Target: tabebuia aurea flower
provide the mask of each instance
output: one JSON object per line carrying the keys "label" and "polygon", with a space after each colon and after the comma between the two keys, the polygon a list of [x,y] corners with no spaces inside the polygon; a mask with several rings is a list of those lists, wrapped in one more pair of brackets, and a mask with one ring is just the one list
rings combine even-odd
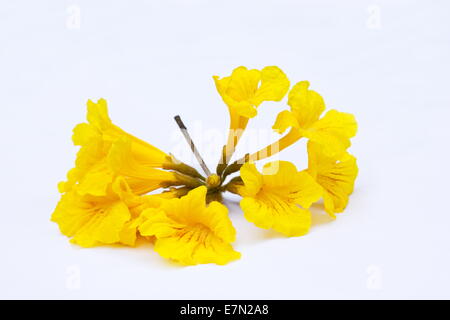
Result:
{"label": "tabebuia aurea flower", "polygon": [[[260,70],[237,67],[228,77],[213,76],[217,91],[228,109],[230,117],[228,137],[225,143],[215,172],[211,171],[204,162],[180,117],[175,118],[193,153],[199,162],[204,174],[173,156],[123,130],[110,120],[106,100],[88,101],[87,122],[79,124],[73,130],[73,143],[80,148],[77,154],[74,167],[68,172],[66,180],[57,186],[62,196],[50,218],[59,225],[61,233],[70,238],[72,243],[85,247],[112,244],[134,246],[138,237],[153,242],[154,249],[159,255],[182,265],[193,265],[211,263],[223,265],[240,258],[241,254],[232,247],[237,235],[223,200],[223,193],[230,192],[242,197],[240,204],[245,218],[259,228],[273,230],[283,236],[298,237],[307,234],[311,227],[311,205],[320,201],[325,212],[334,218],[346,208],[358,173],[356,158],[348,152],[352,138],[356,135],[357,124],[353,115],[332,109],[323,114],[326,108],[324,100],[320,94],[310,89],[309,81],[300,81],[290,88],[290,81],[282,70],[273,65]],[[280,111],[274,122],[273,129],[283,136],[266,147],[230,162],[250,120],[258,115],[258,108],[264,101],[281,102],[286,95],[288,108]],[[298,169],[293,162],[279,160],[261,164],[262,169],[258,170],[259,163],[293,145],[303,138],[307,139],[308,168]]]}
{"label": "tabebuia aurea flower", "polygon": [[321,198],[322,191],[320,187],[308,173],[298,171],[293,163],[286,161],[268,162],[263,168],[263,173],[258,172],[254,164],[245,163],[240,170],[240,174],[243,181],[243,186],[239,188],[239,193],[243,198],[240,203],[246,219],[253,223],[260,228],[269,229],[273,229],[287,236],[300,236],[307,233],[311,224],[311,213],[307,210],[312,204]]}
{"label": "tabebuia aurea flower", "polygon": [[225,264],[233,260],[240,258],[240,254],[232,248],[231,243],[235,240],[236,232],[228,215],[228,208],[215,200],[206,205],[205,199],[207,191],[206,186],[200,186],[179,199],[175,198],[165,201],[158,207],[145,209],[140,216],[139,231],[142,236],[155,236],[155,250],[162,256],[176,261],[185,265],[192,265],[202,263],[208,263]]}
{"label": "tabebuia aurea flower", "polygon": [[338,159],[328,156],[321,150],[320,145],[310,141],[308,144],[308,169],[306,170],[316,181],[321,187],[325,211],[333,217],[335,217],[335,213],[339,213],[343,211],[347,205],[349,199],[349,195],[353,192],[354,183],[358,173],[358,169],[356,163],[356,158],[347,152],[341,155]]}
{"label": "tabebuia aurea flower", "polygon": [[257,115],[257,108],[263,101],[280,101],[286,94],[289,88],[290,83],[287,77],[282,70],[274,66],[265,67],[261,71],[254,69],[249,70],[242,66],[235,69],[230,76],[219,78],[217,75],[213,77],[218,92],[227,106],[230,114],[230,123],[227,143],[224,147],[222,157],[217,170],[221,174],[231,158],[238,143],[250,119]]}

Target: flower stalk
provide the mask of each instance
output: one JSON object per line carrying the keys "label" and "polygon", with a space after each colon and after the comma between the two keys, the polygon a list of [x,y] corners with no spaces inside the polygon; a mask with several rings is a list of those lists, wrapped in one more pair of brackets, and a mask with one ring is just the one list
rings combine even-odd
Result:
{"label": "flower stalk", "polygon": [[174,118],[177,124],[186,140],[190,147],[194,155],[202,168],[206,175],[206,176],[210,176],[211,172],[207,166],[204,160],[199,153],[186,127],[181,119],[182,118],[178,115],[174,117]]}

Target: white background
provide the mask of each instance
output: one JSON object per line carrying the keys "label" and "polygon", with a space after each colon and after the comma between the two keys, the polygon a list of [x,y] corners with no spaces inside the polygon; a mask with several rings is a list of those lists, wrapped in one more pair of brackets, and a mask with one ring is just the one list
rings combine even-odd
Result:
{"label": "white background", "polygon": [[[450,298],[450,278],[449,142],[450,6],[448,1],[241,1],[2,1],[0,5],[0,139],[1,145],[0,298],[52,298],[245,299],[355,298],[359,299],[402,298]],[[235,248],[242,253],[242,259],[223,267],[212,265],[180,267],[159,257],[150,244],[142,243],[136,248],[108,247],[84,249],[71,245],[49,218],[59,198],[56,186],[73,164],[76,149],[71,143],[71,131],[74,125],[84,120],[86,100],[103,97],[108,100],[113,121],[125,129],[167,151],[177,152],[186,147],[171,117],[179,113],[189,127],[201,127],[194,135],[210,166],[214,166],[221,145],[204,142],[205,130],[226,132],[228,117],[226,108],[215,90],[211,75],[227,75],[239,64],[258,69],[268,65],[279,65],[293,82],[309,79],[312,88],[323,95],[329,107],[356,114],[360,129],[350,151],[357,156],[360,172],[348,209],[333,222],[314,208],[314,225],[308,236],[287,239],[257,228],[243,218],[236,198],[228,197],[231,218],[238,232]],[[265,103],[259,110],[260,116],[251,122],[250,129],[268,128],[286,104]],[[300,169],[305,166],[305,145],[301,143],[281,154],[279,158],[295,161]]]}

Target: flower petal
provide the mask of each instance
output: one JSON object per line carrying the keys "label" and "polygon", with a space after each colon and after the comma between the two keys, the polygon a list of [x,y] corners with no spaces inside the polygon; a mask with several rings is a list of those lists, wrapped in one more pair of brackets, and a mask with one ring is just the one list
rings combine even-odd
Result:
{"label": "flower petal", "polygon": [[139,219],[139,232],[145,236],[155,236],[155,250],[162,256],[176,261],[185,265],[192,265],[202,263],[209,263],[224,264],[239,258],[240,254],[234,250],[230,244],[235,238],[235,231],[227,214],[227,208],[218,202],[212,202],[207,208],[205,203],[207,190],[203,185],[191,191],[185,196],[179,199],[162,200],[161,206],[156,209],[145,209]]}
{"label": "flower petal", "polygon": [[231,221],[228,216],[228,211],[227,207],[216,201],[210,203],[205,212],[205,218],[208,220],[206,224],[209,226],[216,236],[226,242],[230,243],[236,241],[236,231],[233,226]]}
{"label": "flower petal", "polygon": [[314,124],[310,130],[304,132],[303,134],[315,142],[321,144],[324,152],[331,157],[338,157],[344,153],[347,148],[351,145],[350,138],[356,135],[357,125],[355,118],[352,114],[341,112],[334,110],[330,110],[325,116]]}
{"label": "flower petal", "polygon": [[308,142],[308,172],[317,182],[323,189],[324,204],[326,212],[332,216],[336,213],[342,212],[345,208],[348,202],[349,196],[353,191],[354,183],[358,173],[358,168],[356,162],[356,158],[347,153],[338,160],[325,154],[321,148],[321,146],[312,142]]}
{"label": "flower petal", "polygon": [[262,186],[263,180],[262,176],[257,170],[255,165],[250,163],[246,163],[241,167],[240,171],[240,175],[245,185],[245,189],[243,189],[243,191],[245,195],[254,195],[258,193]]}
{"label": "flower petal", "polygon": [[277,114],[277,118],[272,128],[277,132],[281,134],[282,133],[287,129],[292,127],[296,128],[300,127],[299,126],[296,116],[291,111],[285,110]]}
{"label": "flower petal", "polygon": [[131,221],[126,222],[123,227],[121,231],[119,233],[119,242],[122,244],[130,246],[134,246],[136,244],[137,234],[137,229],[135,225],[133,220],[129,220]]}
{"label": "flower petal", "polygon": [[299,190],[296,194],[296,203],[301,205],[304,208],[308,209],[314,203],[320,199],[322,195],[322,189],[320,185],[306,172],[298,172],[298,182],[297,186]]}
{"label": "flower petal", "polygon": [[81,123],[77,125],[76,125],[74,129],[73,130],[73,134],[72,138],[74,145],[82,146],[90,144],[93,140],[99,140],[101,137],[99,133],[92,125],[85,123]]}
{"label": "flower petal", "polygon": [[280,101],[286,94],[289,89],[290,83],[287,77],[281,69],[275,66],[269,66],[261,69],[261,84],[252,100],[257,107],[264,101]]}
{"label": "flower petal", "polygon": [[319,200],[322,195],[322,189],[308,173],[304,172],[298,172],[297,169],[293,163],[286,161],[275,161],[266,164],[263,169],[264,184],[264,188],[266,191],[285,199],[285,201],[291,201],[302,206],[304,208],[309,208],[311,204]]}
{"label": "flower petal", "polygon": [[229,107],[231,112],[235,112],[244,117],[251,118],[256,116],[257,111],[251,101],[257,89],[261,76],[260,71],[254,69],[250,70],[242,66],[233,70],[232,76],[221,78],[220,80],[218,76],[213,77],[217,89],[223,100]]}
{"label": "flower petal", "polygon": [[261,79],[261,73],[259,70],[253,69],[250,70],[245,67],[241,66],[242,67],[235,68],[232,73],[231,78],[226,89],[226,94],[234,100],[239,102],[253,98],[258,88],[259,83]]}
{"label": "flower petal", "polygon": [[143,211],[140,219],[143,221],[139,226],[139,231],[141,235],[146,236],[155,236],[159,238],[168,237],[175,235],[177,233],[178,229],[183,227],[183,225],[168,217],[165,212],[161,209],[154,208],[150,208]]}
{"label": "flower petal", "polygon": [[308,210],[300,208],[294,204],[289,204],[273,197],[271,200],[259,200],[255,198],[243,198],[240,204],[245,217],[248,221],[253,222],[258,227],[265,229],[273,229],[289,237],[300,236],[304,235],[308,232],[311,225],[311,216]]}
{"label": "flower petal", "polygon": [[247,188],[253,188],[251,179],[243,179],[245,185],[241,188],[243,197],[240,204],[244,214],[245,218],[259,227],[266,229],[273,229],[288,236],[298,236],[303,235],[308,232],[311,223],[311,219],[309,211],[298,207],[297,203],[307,208],[322,196],[322,189],[307,172],[298,172],[294,164],[287,161],[274,161],[264,166],[262,175],[257,172],[255,167],[248,166],[253,177],[257,174],[261,177],[261,181],[258,181],[258,188],[256,192],[248,192]]}
{"label": "flower petal", "polygon": [[232,261],[240,258],[241,254],[233,249],[231,245],[216,237],[211,236],[205,243],[201,244],[193,240],[186,239],[182,237],[174,238],[158,238],[155,242],[155,251],[159,253],[162,257],[176,261],[183,265],[192,265],[214,263],[220,265],[224,265]]}
{"label": "flower petal", "polygon": [[309,87],[309,81],[301,81],[294,86],[289,93],[288,104],[291,108],[292,112],[296,115],[297,120],[300,126],[304,128],[307,128],[317,121],[325,109],[325,104],[323,98],[316,92],[308,89]]}
{"label": "flower petal", "polygon": [[266,67],[261,71],[254,69],[250,70],[242,66],[233,70],[232,75],[221,79],[217,76],[213,77],[217,89],[223,100],[229,107],[232,120],[236,121],[235,113],[244,118],[251,118],[257,115],[256,107],[260,105],[263,101],[278,101],[282,99],[289,88],[289,81],[286,76],[279,68],[274,66]]}
{"label": "flower petal", "polygon": [[328,111],[325,116],[314,124],[313,129],[321,131],[324,130],[331,132],[338,136],[341,136],[347,138],[351,138],[355,136],[357,132],[357,123],[354,116],[350,113],[340,112],[333,109]]}
{"label": "flower petal", "polygon": [[92,100],[88,100],[87,105],[88,112],[87,117],[88,122],[99,130],[104,131],[108,129],[112,124],[111,120],[109,117],[108,112],[107,103],[105,99],[99,99],[96,104]]}
{"label": "flower petal", "polygon": [[57,222],[63,234],[72,238],[71,242],[76,243],[84,247],[89,247],[101,244],[110,244],[120,242],[120,235],[126,223],[131,217],[128,207],[122,202],[115,198],[103,197],[81,196],[74,192],[70,192],[63,195],[52,216],[52,221]]}
{"label": "flower petal", "polygon": [[142,163],[136,158],[132,152],[132,143],[127,137],[123,137],[114,142],[109,152],[107,159],[110,170],[119,175],[126,177],[128,183],[135,193],[140,194],[147,193],[161,187],[163,182],[176,182],[177,180],[174,173],[172,172],[156,169],[149,165]]}
{"label": "flower petal", "polygon": [[97,214],[91,217],[91,219],[78,230],[70,242],[72,242],[84,247],[91,247],[99,243],[106,244],[111,244],[119,242],[121,241],[120,235],[126,223],[130,218],[130,214],[126,205],[121,202],[115,202],[109,207],[105,208],[105,211],[101,214]]}
{"label": "flower petal", "polygon": [[89,194],[95,196],[103,196],[107,194],[108,188],[111,184],[114,177],[111,171],[110,172],[104,162],[99,162],[91,167],[89,171],[81,178],[76,190],[81,195],[85,195]]}

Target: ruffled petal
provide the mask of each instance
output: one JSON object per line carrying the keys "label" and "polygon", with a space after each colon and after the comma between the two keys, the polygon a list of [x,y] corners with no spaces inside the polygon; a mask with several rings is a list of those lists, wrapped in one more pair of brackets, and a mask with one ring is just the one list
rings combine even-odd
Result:
{"label": "ruffled petal", "polygon": [[92,100],[88,100],[87,105],[87,111],[88,109],[87,118],[88,122],[96,128],[101,131],[106,131],[112,124],[111,120],[109,117],[108,112],[107,103],[105,99],[99,99],[96,104]]}
{"label": "ruffled petal", "polygon": [[119,233],[119,242],[124,245],[131,246],[135,246],[137,237],[137,228],[134,223],[134,220],[129,220],[131,221],[126,222],[123,227]]}
{"label": "ruffled petal", "polygon": [[299,191],[295,195],[296,203],[300,204],[304,208],[310,208],[311,205],[316,202],[321,198],[322,194],[322,189],[320,185],[306,172],[298,172],[298,182],[297,187]]}
{"label": "ruffled petal", "polygon": [[256,116],[257,112],[256,107],[260,105],[263,101],[280,101],[284,96],[289,88],[289,81],[284,73],[277,67],[272,66],[266,67],[261,71],[254,69],[250,70],[242,66],[233,70],[232,75],[228,77],[220,78],[216,76],[213,77],[217,89],[223,100],[229,107],[232,121],[234,113],[242,117],[249,118]]}
{"label": "ruffled petal", "polygon": [[291,111],[285,110],[277,114],[277,118],[272,128],[277,132],[281,134],[282,133],[287,129],[292,127],[296,128],[300,128],[296,117]]}
{"label": "ruffled petal", "polygon": [[81,195],[85,195],[89,194],[95,196],[103,196],[107,194],[109,186],[110,186],[115,176],[108,169],[105,162],[99,162],[91,167],[83,176],[82,178],[79,178],[79,182],[77,186],[77,192]]}
{"label": "ruffled petal", "polygon": [[287,202],[275,197],[270,199],[246,198],[242,199],[240,204],[246,219],[254,224],[258,227],[265,229],[273,229],[289,237],[300,236],[305,235],[309,230],[311,223],[311,218],[310,213],[307,209],[302,209],[292,203]]}
{"label": "ruffled petal", "polygon": [[322,195],[322,189],[307,172],[299,172],[293,163],[286,161],[274,161],[266,164],[263,169],[264,181],[264,189],[272,194],[280,196],[282,198],[300,205],[304,208],[309,208],[311,204],[319,200]]}
{"label": "ruffled petal", "polygon": [[263,180],[264,185],[275,189],[281,187],[294,188],[298,181],[297,174],[298,176],[298,171],[296,167],[292,162],[286,161],[274,161],[265,164],[262,170]]}
{"label": "ruffled petal", "polygon": [[231,245],[216,237],[212,236],[206,238],[200,245],[195,239],[195,234],[189,239],[190,233],[186,236],[163,238],[158,238],[155,242],[155,251],[159,253],[162,257],[176,261],[183,265],[192,265],[214,263],[220,265],[224,265],[241,257],[240,253],[235,251]]}
{"label": "ruffled petal", "polygon": [[74,192],[68,192],[62,196],[55,209],[51,217],[51,221],[58,223],[61,233],[71,238],[84,224],[88,222],[91,216],[89,213],[89,206],[83,205],[81,196]]}
{"label": "ruffled petal", "polygon": [[259,83],[261,79],[261,73],[259,70],[253,69],[250,70],[245,67],[241,66],[242,67],[235,68],[232,73],[231,78],[226,89],[226,94],[237,102],[247,100],[253,98],[258,88]]}
{"label": "ruffled petal", "polygon": [[234,69],[232,75],[221,79],[217,76],[213,77],[217,89],[223,100],[229,107],[231,112],[235,112],[241,116],[249,118],[256,116],[257,110],[250,100],[253,98],[258,86],[261,76],[259,71],[254,69],[250,70],[244,67],[239,67]]}
{"label": "ruffled petal", "polygon": [[98,131],[92,125],[85,123],[81,123],[77,125],[74,127],[73,132],[72,138],[74,145],[83,146],[90,144],[93,141],[101,139],[101,137]]}
{"label": "ruffled petal", "polygon": [[355,180],[357,176],[358,170],[356,163],[356,160],[353,156],[351,159],[336,163],[334,167],[330,170],[319,173],[317,177],[317,181],[326,191],[333,201],[333,207],[326,208],[327,212],[333,212],[339,213],[343,211],[348,204],[349,196],[353,191]]}
{"label": "ruffled petal", "polygon": [[149,208],[143,211],[140,218],[142,222],[140,223],[139,227],[139,231],[141,235],[146,236],[155,236],[158,238],[169,237],[175,235],[179,229],[183,228],[184,225],[175,221],[167,216],[166,212],[162,209]]}
{"label": "ruffled petal", "polygon": [[226,242],[231,243],[236,240],[236,231],[233,226],[231,221],[228,216],[228,211],[227,207],[216,201],[214,201],[208,204],[210,205],[206,208],[204,217],[206,221],[206,224],[218,238]]}
{"label": "ruffled petal", "polygon": [[275,66],[271,66],[261,69],[261,84],[256,93],[252,101],[257,107],[264,101],[280,101],[286,94],[289,89],[290,83],[287,77],[283,71],[279,68]]}
{"label": "ruffled petal", "polygon": [[207,263],[225,264],[240,257],[239,253],[235,251],[230,244],[235,238],[235,231],[228,217],[226,207],[217,202],[212,202],[207,208],[205,204],[207,187],[200,187],[193,190],[180,199],[163,200],[159,208],[147,209],[142,212],[139,223],[139,231],[143,236],[155,236],[155,250],[162,256],[184,265],[191,265]]}
{"label": "ruffled petal", "polygon": [[333,109],[328,111],[324,117],[318,121],[313,125],[312,129],[319,131],[325,131],[333,133],[337,136],[341,136],[347,138],[351,138],[355,136],[357,132],[357,123],[353,114],[342,112]]}
{"label": "ruffled petal", "polygon": [[338,213],[343,211],[347,205],[349,196],[353,191],[354,183],[358,173],[358,169],[355,157],[347,153],[341,156],[340,160],[335,158],[330,157],[323,152],[320,145],[309,141],[308,146],[308,172],[317,182],[323,189],[324,206],[327,213],[334,217],[334,213]]}
{"label": "ruffled petal", "polygon": [[114,142],[109,152],[107,159],[110,170],[119,175],[126,177],[129,185],[137,194],[147,193],[161,187],[163,182],[176,182],[177,180],[173,172],[155,169],[150,165],[140,162],[135,156],[132,151],[132,142],[127,137],[123,137]]}
{"label": "ruffled petal", "polygon": [[90,247],[99,243],[106,244],[111,244],[120,242],[120,234],[124,227],[126,222],[130,219],[130,214],[126,205],[121,202],[115,202],[110,207],[104,208],[103,212],[93,215],[90,220],[79,229],[72,239],[71,242],[84,247]]}
{"label": "ruffled petal", "polygon": [[308,89],[309,87],[309,81],[301,81],[294,86],[289,93],[288,103],[292,111],[296,116],[298,122],[301,127],[306,128],[310,127],[313,123],[317,121],[325,109],[325,104],[323,98],[316,92]]}
{"label": "ruffled petal", "polygon": [[[267,164],[264,166],[262,175],[257,172],[261,177],[259,189],[255,192],[248,192],[247,188],[254,189],[252,185],[252,180],[243,178],[244,186],[240,189],[243,197],[240,204],[246,219],[261,228],[268,229],[273,229],[288,236],[301,236],[308,232],[311,222],[310,212],[303,208],[307,208],[314,202],[320,199],[322,195],[322,189],[307,172],[298,172],[294,164],[286,161],[276,161]],[[255,175],[256,168],[249,166],[253,175]],[[297,206],[302,205],[303,209]]]}
{"label": "ruffled petal", "polygon": [[356,135],[357,129],[357,124],[353,115],[348,113],[341,112],[334,110],[330,110],[325,116],[314,124],[309,130],[304,132],[304,135],[308,137],[312,141],[322,145],[323,151],[325,153],[331,157],[338,157],[344,153],[347,148],[351,145],[350,139]]}
{"label": "ruffled petal", "polygon": [[263,183],[263,179],[262,175],[258,172],[255,165],[250,163],[246,163],[241,167],[240,171],[240,175],[245,185],[245,190],[241,191],[244,192],[243,196],[246,195],[254,195],[258,193],[261,188]]}
{"label": "ruffled petal", "polygon": [[70,192],[63,195],[59,203],[52,216],[52,221],[57,222],[62,233],[69,237],[73,237],[71,241],[84,247],[89,247],[101,244],[108,244],[117,243],[121,241],[120,235],[126,223],[131,217],[128,207],[124,203],[113,197],[103,197],[81,196],[74,192]]}

